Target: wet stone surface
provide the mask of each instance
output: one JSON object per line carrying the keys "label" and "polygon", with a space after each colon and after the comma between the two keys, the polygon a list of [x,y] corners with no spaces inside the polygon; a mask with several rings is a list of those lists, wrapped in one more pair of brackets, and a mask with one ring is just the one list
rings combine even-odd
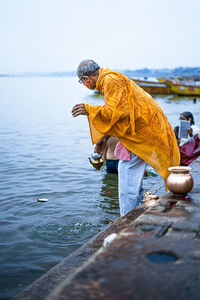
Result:
{"label": "wet stone surface", "polygon": [[[194,299],[199,296],[200,288],[199,282],[200,272],[200,250],[199,252],[200,240],[183,238],[177,241],[165,236],[158,240],[152,232],[144,235],[138,235],[133,232],[128,236],[120,236],[86,265],[81,269],[71,278],[64,281],[59,288],[49,299],[146,299]],[[155,254],[159,254],[165,256],[163,262],[155,262]],[[154,261],[150,261],[148,257],[154,255]],[[169,256],[172,257],[169,261]]]}

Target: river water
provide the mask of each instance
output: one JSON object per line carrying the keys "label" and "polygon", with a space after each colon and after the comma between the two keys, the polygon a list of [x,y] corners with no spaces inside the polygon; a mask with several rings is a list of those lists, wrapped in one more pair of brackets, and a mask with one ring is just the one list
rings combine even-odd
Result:
{"label": "river water", "polygon": [[[82,245],[119,216],[117,185],[117,174],[106,174],[104,166],[100,171],[96,171],[88,161],[88,157],[93,151],[86,117],[82,116],[75,118],[71,117],[71,109],[77,103],[83,102],[98,105],[103,104],[103,98],[79,84],[76,77],[49,77],[47,78],[0,78],[0,299],[8,299],[18,293],[48,270]],[[187,110],[194,114],[197,125],[200,125],[200,99],[195,105],[192,99],[168,96],[155,98],[167,116],[173,127],[177,125],[180,112]],[[144,179],[144,189],[147,190],[160,179],[154,172],[150,172],[148,177]],[[48,202],[44,203],[38,202],[37,198],[47,198]]]}

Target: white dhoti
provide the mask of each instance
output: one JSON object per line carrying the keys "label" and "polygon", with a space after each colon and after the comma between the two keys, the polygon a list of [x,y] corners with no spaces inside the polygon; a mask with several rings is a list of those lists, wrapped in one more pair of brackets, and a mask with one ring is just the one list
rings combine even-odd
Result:
{"label": "white dhoti", "polygon": [[144,196],[143,193],[143,188],[142,181],[144,173],[147,163],[143,160],[133,153],[131,151],[130,156],[130,161],[126,161],[122,160],[119,161],[118,174],[118,185],[119,197],[120,215],[123,216],[129,212],[131,210],[137,206],[141,204],[142,201]]}

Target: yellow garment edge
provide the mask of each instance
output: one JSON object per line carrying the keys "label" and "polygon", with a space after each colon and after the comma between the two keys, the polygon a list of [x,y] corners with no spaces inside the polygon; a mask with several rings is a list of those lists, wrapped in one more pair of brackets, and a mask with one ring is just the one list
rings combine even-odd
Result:
{"label": "yellow garment edge", "polygon": [[178,166],[180,163],[180,154],[174,132],[167,118],[155,100],[141,88],[123,74],[103,68],[99,70],[99,77],[96,84],[96,89],[104,95],[105,105],[101,106],[96,106],[85,104],[85,108],[89,114],[88,118],[92,142],[94,144],[105,135],[116,136],[127,149],[140,157],[155,169],[165,181],[169,174],[168,168],[172,166]]}

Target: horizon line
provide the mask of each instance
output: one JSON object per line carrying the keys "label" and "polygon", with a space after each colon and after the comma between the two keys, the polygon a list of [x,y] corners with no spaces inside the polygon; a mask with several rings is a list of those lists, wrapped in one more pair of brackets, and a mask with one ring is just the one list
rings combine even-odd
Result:
{"label": "horizon line", "polygon": [[[16,77],[41,76],[64,76],[72,76],[76,75],[76,71],[33,71],[13,72],[1,72],[0,70],[0,77]],[[150,71],[154,72],[158,71],[168,71],[172,72],[176,70],[192,70],[196,69],[197,70],[200,72],[200,67],[186,67],[178,66],[180,67],[170,68],[166,67],[160,68],[150,68],[146,67],[138,69],[115,69],[116,71],[135,72],[141,72]]]}

